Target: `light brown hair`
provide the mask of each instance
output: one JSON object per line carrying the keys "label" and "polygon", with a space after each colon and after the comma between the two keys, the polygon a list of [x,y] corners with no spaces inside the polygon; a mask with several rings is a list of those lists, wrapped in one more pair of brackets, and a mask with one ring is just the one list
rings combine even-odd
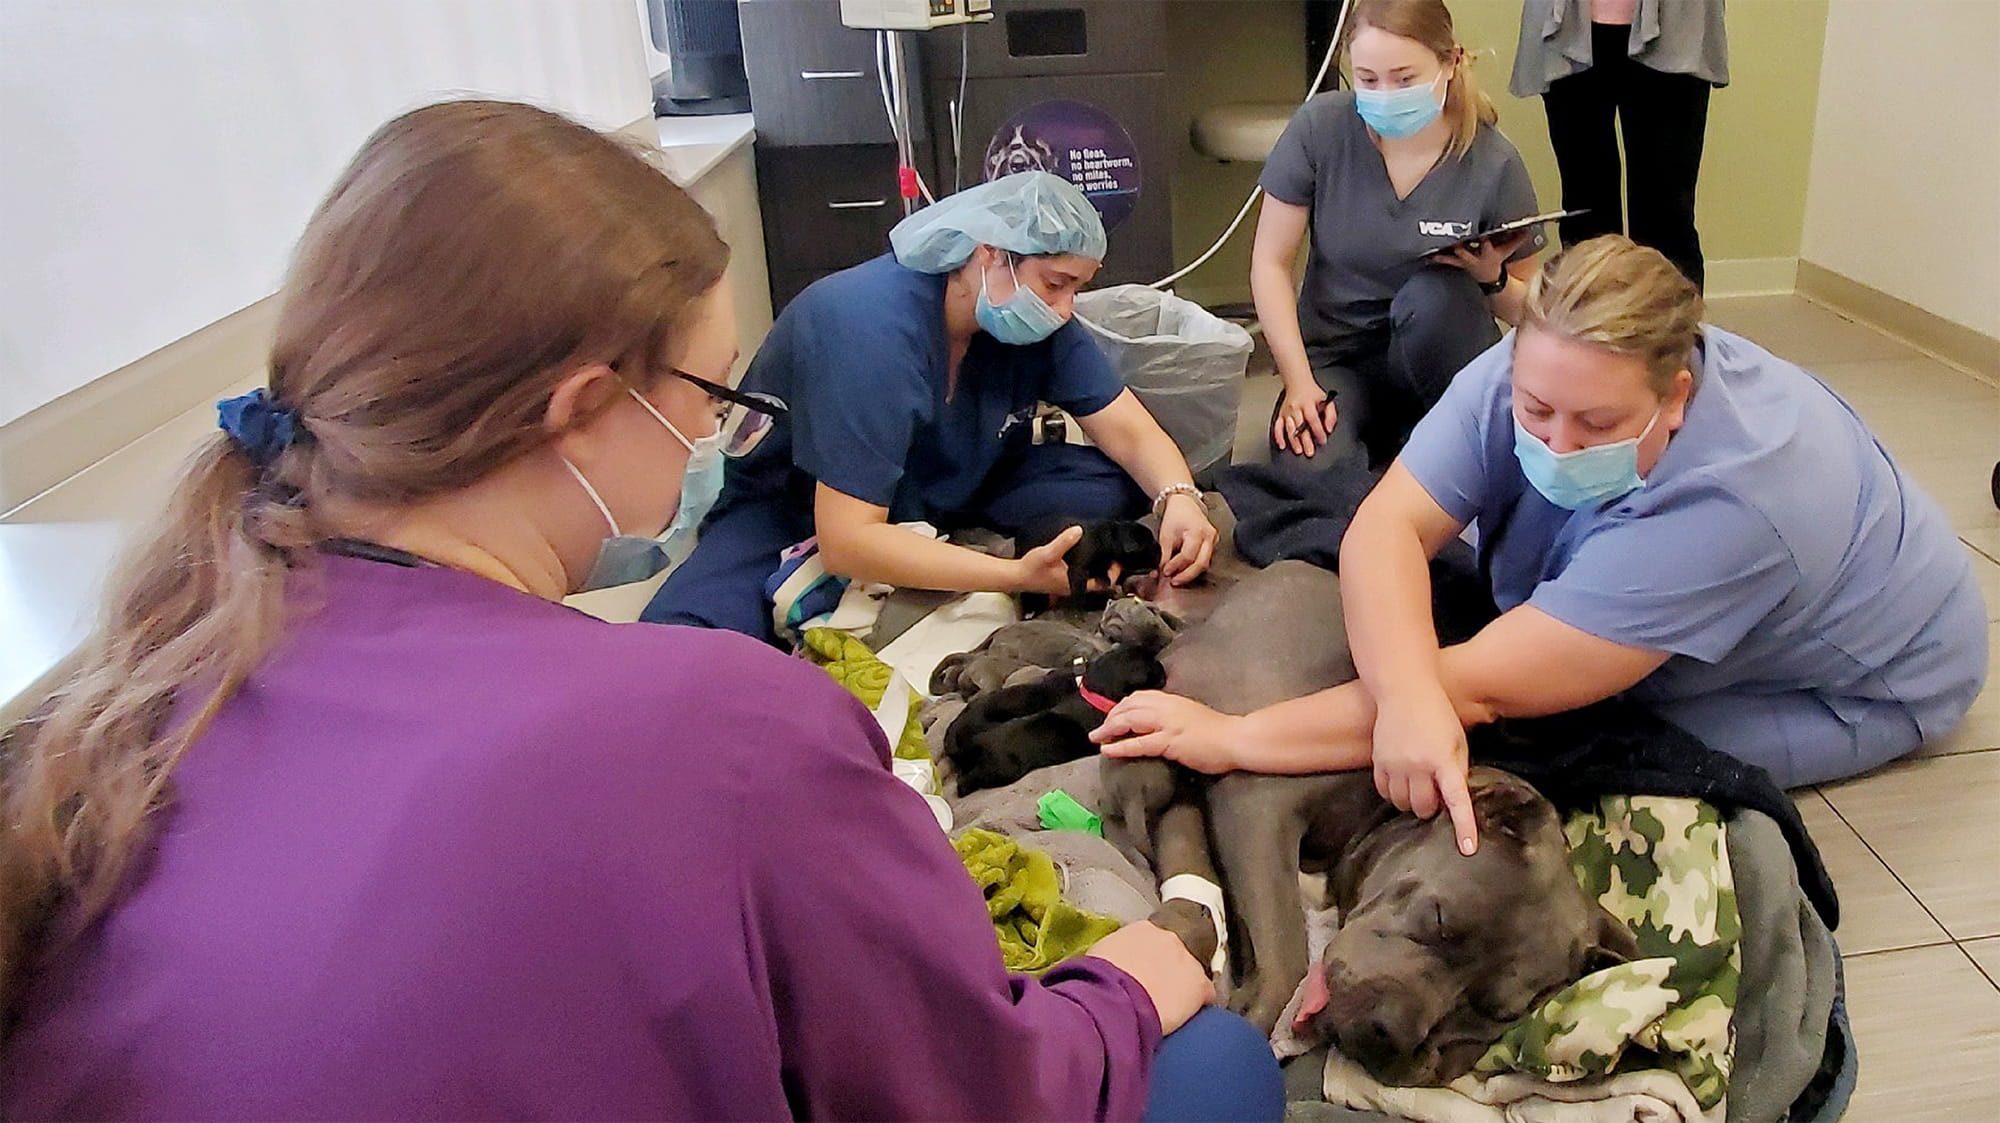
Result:
{"label": "light brown hair", "polygon": [[1700,291],[1662,253],[1613,233],[1571,246],[1546,261],[1529,279],[1521,326],[1639,359],[1646,365],[1649,387],[1662,399],[1670,393],[1676,373],[1687,368],[1698,339],[1705,306]]}
{"label": "light brown hair", "polygon": [[1473,142],[1480,124],[1497,124],[1497,108],[1479,88],[1472,71],[1473,56],[1457,41],[1451,14],[1442,0],[1358,0],[1350,14],[1350,23],[1344,32],[1343,54],[1348,54],[1354,37],[1361,29],[1370,27],[1417,42],[1431,51],[1441,64],[1455,66],[1447,87],[1442,113],[1452,129],[1445,155],[1456,157],[1464,154]]}
{"label": "light brown hair", "polygon": [[79,654],[80,670],[29,719],[0,737],[0,1010],[10,1008],[50,922],[65,909],[79,922],[100,914],[120,888],[152,812],[166,803],[171,769],[269,649],[301,599],[319,541],[331,533],[314,515],[323,499],[403,506],[464,488],[550,440],[543,417],[558,382],[585,364],[605,362],[643,389],[660,376],[700,297],[720,280],[728,254],[706,213],[635,150],[551,112],[505,102],[459,101],[424,107],[392,120],[367,140],[313,216],[293,257],[269,363],[269,397],[296,415],[300,438],[261,466],[228,435],[216,435],[193,459],[160,522],[129,551],[112,582],[102,620]]}

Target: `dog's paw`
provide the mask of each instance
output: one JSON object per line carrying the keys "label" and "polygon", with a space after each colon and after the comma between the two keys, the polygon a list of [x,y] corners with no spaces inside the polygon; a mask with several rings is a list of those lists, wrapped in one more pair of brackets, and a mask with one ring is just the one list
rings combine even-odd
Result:
{"label": "dog's paw", "polygon": [[1267,1036],[1272,1033],[1291,997],[1291,992],[1268,984],[1258,972],[1252,971],[1231,995],[1228,1004],[1230,1010],[1242,1016]]}
{"label": "dog's paw", "polygon": [[1164,901],[1149,918],[1151,922],[1174,933],[1196,960],[1206,966],[1214,958],[1217,947],[1216,929],[1207,909],[1194,901],[1182,899]]}

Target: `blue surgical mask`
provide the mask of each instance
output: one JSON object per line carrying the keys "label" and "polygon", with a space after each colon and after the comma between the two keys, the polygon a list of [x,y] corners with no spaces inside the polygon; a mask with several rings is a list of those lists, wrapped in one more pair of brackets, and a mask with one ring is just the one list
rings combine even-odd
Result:
{"label": "blue surgical mask", "polygon": [[1387,138],[1406,138],[1420,131],[1438,118],[1442,111],[1441,101],[1435,94],[1437,84],[1444,76],[1442,70],[1432,83],[1393,90],[1373,90],[1357,89],[1354,94],[1356,110],[1365,123],[1378,134]]}
{"label": "blue surgical mask", "polygon": [[995,305],[989,299],[985,272],[981,273],[981,289],[977,298],[975,313],[979,326],[999,342],[1012,345],[1032,344],[1046,339],[1064,324],[1065,320],[1029,287],[1021,284],[1010,255],[1008,262],[1010,273],[1014,278],[1016,292],[1003,304]]}
{"label": "blue surgical mask", "polygon": [[642,396],[628,387],[628,392],[690,452],[683,474],[680,500],[672,524],[657,538],[622,533],[612,513],[592,484],[566,457],[562,461],[607,522],[612,534],[604,539],[589,575],[576,592],[586,592],[644,581],[683,560],[693,550],[695,530],[719,496],[723,482],[724,464],[720,451],[721,432],[692,441]]}
{"label": "blue surgical mask", "polygon": [[1574,510],[1601,505],[1621,497],[1642,486],[1644,482],[1637,469],[1638,446],[1657,422],[1660,412],[1658,408],[1638,437],[1558,454],[1523,427],[1518,417],[1514,418],[1515,441],[1513,450],[1527,480],[1545,499],[1559,507]]}

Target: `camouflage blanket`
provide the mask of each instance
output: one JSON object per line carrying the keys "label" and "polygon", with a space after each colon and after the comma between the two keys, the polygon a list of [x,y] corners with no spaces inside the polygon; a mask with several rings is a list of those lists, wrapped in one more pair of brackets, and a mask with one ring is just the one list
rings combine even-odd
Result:
{"label": "camouflage blanket", "polygon": [[1641,958],[1591,975],[1564,989],[1508,1030],[1475,1067],[1475,1074],[1527,1073],[1560,1084],[1650,1069],[1665,1069],[1679,1076],[1704,1110],[1723,1101],[1733,1062],[1733,1019],[1741,966],[1740,925],[1722,818],[1713,805],[1685,798],[1608,796],[1594,810],[1572,814],[1566,825],[1574,872],[1582,885],[1637,935]]}

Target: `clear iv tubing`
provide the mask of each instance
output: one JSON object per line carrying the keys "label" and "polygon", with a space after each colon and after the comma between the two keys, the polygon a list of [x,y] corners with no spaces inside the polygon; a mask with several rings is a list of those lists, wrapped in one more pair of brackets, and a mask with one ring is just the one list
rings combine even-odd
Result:
{"label": "clear iv tubing", "polygon": [[[894,107],[908,94],[901,87],[900,78],[893,67],[889,66],[887,36],[893,32],[877,30],[875,40],[878,82],[885,110],[899,153],[899,176],[902,152],[912,147],[905,134],[905,128]],[[934,204],[936,200],[920,172],[910,165],[909,170],[914,177],[920,192],[926,203]]]}
{"label": "clear iv tubing", "polygon": [[[1260,186],[1254,187],[1232,221],[1219,238],[1203,253],[1191,263],[1149,286],[1155,289],[1164,289],[1196,270],[1213,258],[1234,235],[1263,192]],[[1342,0],[1327,52],[1318,71],[1301,104],[1318,94],[1338,52],[1345,26],[1353,0]]]}

